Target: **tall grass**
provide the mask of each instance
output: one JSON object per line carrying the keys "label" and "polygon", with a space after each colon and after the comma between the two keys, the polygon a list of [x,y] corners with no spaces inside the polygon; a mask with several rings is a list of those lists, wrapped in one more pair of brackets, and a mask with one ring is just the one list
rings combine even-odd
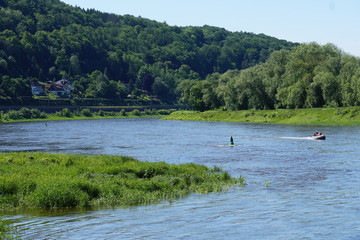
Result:
{"label": "tall grass", "polygon": [[19,152],[21,153],[8,153],[0,154],[0,208],[55,208],[78,207],[119,206],[127,206],[145,204],[174,199],[185,196],[191,193],[205,193],[225,191],[230,185],[245,185],[244,178],[233,178],[227,173],[218,168],[209,168],[201,165],[191,164],[172,165],[162,162],[142,162],[129,157],[104,155],[98,156],[35,153],[34,153]]}

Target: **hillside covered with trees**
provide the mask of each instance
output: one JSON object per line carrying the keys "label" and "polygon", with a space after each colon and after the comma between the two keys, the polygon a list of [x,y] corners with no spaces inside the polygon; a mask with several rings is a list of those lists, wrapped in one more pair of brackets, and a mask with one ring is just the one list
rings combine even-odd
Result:
{"label": "hillside covered with trees", "polygon": [[181,100],[191,105],[194,109],[203,111],[223,107],[232,110],[252,109],[301,108],[332,107],[360,106],[360,59],[344,53],[332,44],[322,46],[316,43],[309,44],[302,44],[290,50],[282,50],[274,52],[266,62],[244,70],[230,70],[223,74],[215,73],[208,76],[205,80],[199,81],[188,80],[181,82],[178,88],[182,94]]}
{"label": "hillside covered with trees", "polygon": [[[252,104],[253,100],[241,93],[236,93],[241,89],[233,89],[233,94],[238,94],[239,102],[224,101],[226,93],[217,93],[217,101],[200,108],[192,103],[199,97],[206,99],[210,93],[204,93],[194,96],[195,89],[211,86],[208,91],[212,91],[213,87],[231,89],[231,84],[245,84],[237,78],[217,84],[218,77],[224,78],[234,75],[240,70],[255,67],[242,73],[241,78],[261,69],[285,55],[289,57],[289,52],[296,44],[264,35],[242,32],[231,32],[224,29],[210,26],[196,27],[177,27],[138,17],[117,15],[100,12],[92,9],[86,10],[68,5],[58,0],[0,0],[0,104],[20,104],[31,96],[30,83],[55,81],[65,78],[71,81],[73,85],[72,98],[97,99],[108,99],[114,104],[123,104],[126,98],[139,99],[158,99],[164,103],[176,103],[180,100],[200,109],[216,107],[225,104],[236,108],[252,105],[261,108],[261,104]],[[265,65],[255,65],[265,62],[275,50],[283,50],[273,55]],[[186,91],[191,91],[193,100],[186,98]],[[294,79],[282,84],[292,86]],[[275,74],[282,75],[284,70],[278,69]],[[273,94],[274,90],[262,90]],[[274,102],[267,107],[275,107]],[[277,78],[273,76],[265,81]],[[227,98],[234,100],[230,94]],[[285,89],[280,96],[286,94]],[[282,106],[289,106],[281,102]]]}

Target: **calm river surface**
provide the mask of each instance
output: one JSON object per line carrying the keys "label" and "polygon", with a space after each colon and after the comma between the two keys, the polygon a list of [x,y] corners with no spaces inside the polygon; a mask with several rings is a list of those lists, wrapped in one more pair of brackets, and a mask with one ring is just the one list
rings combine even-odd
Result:
{"label": "calm river surface", "polygon": [[[55,153],[74,153],[128,155],[147,161],[163,161],[175,164],[192,162],[209,166],[218,166],[228,171],[234,176],[244,175],[248,184],[245,188],[235,187],[224,193],[203,195],[193,194],[188,197],[169,202],[146,206],[85,211],[69,211],[60,213],[18,212],[0,212],[1,217],[12,220],[19,229],[24,239],[234,239],[344,239],[351,240],[360,239],[360,127],[328,126],[324,127],[284,125],[207,122],[164,121],[156,119],[111,119],[107,120],[91,120],[5,124],[0,125],[0,152],[15,151],[41,151]],[[327,136],[327,141],[317,141],[307,138],[315,129],[324,132]],[[237,146],[233,147],[226,146],[232,135]]]}

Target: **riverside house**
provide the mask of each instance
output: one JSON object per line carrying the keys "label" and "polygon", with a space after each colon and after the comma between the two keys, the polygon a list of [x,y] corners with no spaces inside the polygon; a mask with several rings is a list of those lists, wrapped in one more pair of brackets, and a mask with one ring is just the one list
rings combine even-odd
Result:
{"label": "riverside house", "polygon": [[51,93],[57,96],[62,97],[66,97],[70,95],[72,90],[72,85],[70,81],[64,78],[60,80],[55,82],[48,82],[48,84],[44,84],[37,82],[32,82],[31,85],[32,94],[36,96],[39,96],[46,95],[46,93]]}
{"label": "riverside house", "polygon": [[70,81],[64,78],[56,82],[50,83],[51,84],[47,86],[48,91],[60,97],[65,97],[70,95],[72,90],[72,85]]}
{"label": "riverside house", "polygon": [[45,95],[45,85],[37,82],[31,82],[31,90],[33,95],[38,96]]}

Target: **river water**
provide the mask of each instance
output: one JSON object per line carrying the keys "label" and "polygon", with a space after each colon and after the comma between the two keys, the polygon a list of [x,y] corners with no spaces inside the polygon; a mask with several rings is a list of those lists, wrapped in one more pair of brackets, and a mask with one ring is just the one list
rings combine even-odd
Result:
{"label": "river water", "polygon": [[[228,192],[217,194],[194,194],[171,202],[165,201],[154,205],[134,207],[91,210],[71,210],[60,212],[17,212],[1,211],[0,216],[14,222],[24,239],[234,239],[342,239],[351,240],[360,239],[360,127],[330,126],[323,127],[295,125],[260,124],[209,122],[165,121],[152,118],[118,119],[0,124],[0,152],[15,151],[41,151],[55,153],[74,153],[128,155],[146,161],[163,161],[174,164],[187,163],[191,162],[211,166],[218,166],[237,177],[241,175],[246,177],[247,187],[232,187]],[[327,134],[327,140],[321,142],[308,138],[316,129]],[[233,135],[236,146],[232,147],[226,146]]]}

